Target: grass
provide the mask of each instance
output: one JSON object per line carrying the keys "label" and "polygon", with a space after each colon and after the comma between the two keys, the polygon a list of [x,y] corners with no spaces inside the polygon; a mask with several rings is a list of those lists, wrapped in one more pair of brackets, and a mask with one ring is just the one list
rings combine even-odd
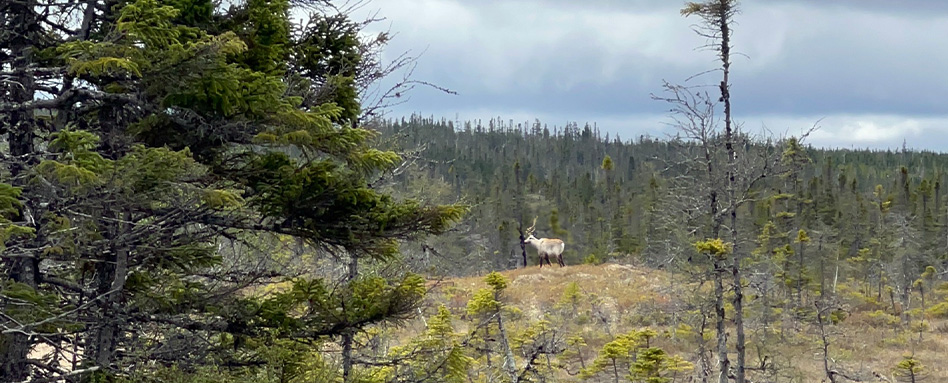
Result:
{"label": "grass", "polygon": [[[695,362],[701,315],[693,303],[711,298],[708,291],[662,271],[614,264],[555,267],[531,267],[500,272],[511,281],[502,299],[520,314],[508,321],[515,332],[539,320],[552,318],[562,332],[583,337],[587,345],[581,353],[590,361],[602,346],[616,335],[647,326],[665,335],[655,342],[669,352]],[[948,381],[948,364],[940,363],[948,351],[948,319],[933,315],[923,318],[913,318],[914,324],[903,324],[888,305],[865,304],[870,300],[847,291],[846,304],[850,311],[848,317],[837,325],[827,325],[833,368],[867,379],[875,379],[876,374],[892,379],[893,368],[909,353],[925,365],[927,381]],[[818,328],[813,319],[793,314],[793,310],[775,310],[769,323],[763,323],[761,314],[749,311],[761,307],[749,296],[747,304],[748,366],[759,367],[758,353],[771,355],[768,364],[779,368],[777,381],[820,382],[824,377],[821,345]],[[467,301],[476,290],[487,287],[481,275],[447,280],[433,287],[426,316],[439,304],[445,304],[459,319],[456,324],[457,331],[466,331],[465,309]],[[564,293],[572,282],[579,286],[578,304],[573,305]],[[401,331],[399,338],[407,338],[424,329],[420,321]],[[714,343],[713,318],[706,319],[705,337],[710,348]],[[576,377],[559,373],[558,381],[576,381]],[[928,307],[940,301],[945,301],[945,296],[929,298]],[[922,320],[926,321],[924,327],[917,324]],[[760,373],[752,370],[749,377]]]}

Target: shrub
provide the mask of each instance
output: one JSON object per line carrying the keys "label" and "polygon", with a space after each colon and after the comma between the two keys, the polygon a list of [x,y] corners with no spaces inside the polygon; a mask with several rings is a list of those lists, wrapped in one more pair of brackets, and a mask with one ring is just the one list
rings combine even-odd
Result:
{"label": "shrub", "polygon": [[875,327],[889,326],[889,327],[897,325],[900,323],[900,319],[893,315],[887,313],[881,310],[877,310],[873,312],[868,314],[869,318],[868,323]]}
{"label": "shrub", "polygon": [[948,301],[944,302],[941,302],[926,309],[925,312],[928,315],[935,318],[944,319],[948,319]]}
{"label": "shrub", "polygon": [[594,265],[598,265],[602,264],[602,262],[600,258],[595,254],[591,254],[584,258],[584,264]]}

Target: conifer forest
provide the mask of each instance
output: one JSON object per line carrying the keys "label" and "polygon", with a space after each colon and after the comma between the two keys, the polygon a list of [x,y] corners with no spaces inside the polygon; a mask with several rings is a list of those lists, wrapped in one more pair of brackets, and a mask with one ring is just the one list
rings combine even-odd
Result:
{"label": "conifer forest", "polygon": [[660,82],[650,99],[666,108],[675,135],[622,137],[591,124],[495,119],[463,121],[422,112],[403,116],[386,113],[409,93],[425,89],[449,96],[455,90],[406,75],[420,58],[386,51],[393,34],[365,32],[377,19],[357,19],[350,3],[329,0],[0,0],[0,382],[518,383],[535,382],[659,383],[868,382],[946,382],[948,373],[948,154],[919,150],[829,149],[807,142],[819,124],[799,135],[769,136],[745,130],[732,113],[731,82],[743,75],[741,65],[732,66],[733,26],[742,19],[738,0],[682,1],[678,17],[688,18],[707,47],[686,53],[708,59],[712,88]]}

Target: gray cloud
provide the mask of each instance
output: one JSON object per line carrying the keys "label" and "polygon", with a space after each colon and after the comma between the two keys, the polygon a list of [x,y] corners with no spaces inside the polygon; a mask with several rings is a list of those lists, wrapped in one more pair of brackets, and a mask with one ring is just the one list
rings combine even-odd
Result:
{"label": "gray cloud", "polygon": [[[698,20],[682,18],[677,11],[683,2],[662,0],[588,1],[546,0],[486,1],[434,0],[376,0],[367,7],[388,17],[388,27],[397,34],[389,52],[426,50],[414,75],[460,92],[456,97],[421,88],[413,92],[411,101],[392,110],[390,116],[419,112],[452,118],[457,113],[471,117],[512,116],[549,117],[559,124],[566,120],[598,121],[603,130],[619,132],[653,132],[660,136],[662,129],[658,122],[666,106],[649,99],[649,93],[660,93],[662,81],[681,82],[691,75],[715,67],[713,53],[694,50],[704,42],[689,29]],[[936,133],[938,123],[948,122],[948,77],[943,69],[948,57],[943,36],[948,35],[948,1],[769,0],[745,2],[736,27],[735,46],[744,56],[735,57],[733,84],[735,113],[756,125],[772,121],[803,123],[825,117],[824,134],[814,136],[814,142],[828,145],[899,146],[902,140]],[[696,84],[718,81],[706,76],[691,81]],[[929,139],[918,143],[932,149]]]}
{"label": "gray cloud", "polygon": [[804,5],[809,7],[832,8],[838,8],[859,11],[894,13],[924,17],[941,17],[948,13],[948,2],[936,0],[900,0],[896,1],[890,0],[767,0],[760,3],[764,5],[769,5],[783,3]]}

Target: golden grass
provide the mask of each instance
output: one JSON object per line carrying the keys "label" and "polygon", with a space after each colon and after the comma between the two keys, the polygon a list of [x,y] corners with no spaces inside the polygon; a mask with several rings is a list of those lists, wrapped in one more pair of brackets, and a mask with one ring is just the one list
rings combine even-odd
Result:
{"label": "golden grass", "polygon": [[[573,335],[583,335],[589,347],[583,354],[593,358],[600,347],[615,335],[648,326],[661,333],[677,334],[675,325],[689,321],[681,311],[688,296],[701,296],[692,284],[685,283],[663,271],[614,264],[559,267],[531,267],[500,272],[511,281],[503,296],[506,303],[523,313],[510,324],[516,328],[524,328],[528,323],[547,317],[561,300],[568,285],[574,281],[580,287],[584,313],[595,311],[605,319],[605,323],[589,318],[560,324],[561,328]],[[867,379],[876,373],[892,378],[893,367],[906,355],[914,351],[914,356],[926,366],[927,381],[948,381],[948,363],[941,362],[948,353],[948,321],[928,319],[928,326],[919,339],[919,333],[885,323],[885,317],[871,316],[879,305],[861,305],[858,300],[851,300],[851,317],[835,326],[827,326],[831,341],[830,356],[837,362],[833,367]],[[780,362],[782,376],[794,376],[801,382],[817,382],[823,380],[822,351],[818,329],[811,321],[803,322],[784,312],[773,325],[780,335],[772,337],[765,346]],[[433,290],[429,297],[431,305],[444,304],[463,319],[467,301],[476,290],[487,287],[482,275],[447,280]],[[697,348],[694,334],[656,341],[667,351],[691,359]],[[758,315],[748,315],[748,365],[757,363],[755,343],[760,341],[751,330],[760,327]],[[713,346],[713,320],[709,319],[707,333],[711,338],[708,346]],[[456,324],[457,331],[465,331],[468,321],[459,319]],[[415,323],[405,332],[416,334],[424,328]],[[730,340],[734,340],[734,330],[730,329]],[[563,375],[564,381],[572,379]]]}
{"label": "golden grass", "polygon": [[[614,264],[600,265],[579,265],[562,268],[558,267],[531,267],[500,272],[511,281],[505,296],[512,305],[528,304],[553,305],[558,301],[569,283],[576,282],[584,293],[592,293],[616,300],[616,305],[624,307],[657,296],[657,287],[668,284],[668,277],[662,272],[647,272],[627,266]],[[481,275],[450,280],[458,288],[474,291],[486,287]],[[660,297],[664,300],[669,298]]]}

